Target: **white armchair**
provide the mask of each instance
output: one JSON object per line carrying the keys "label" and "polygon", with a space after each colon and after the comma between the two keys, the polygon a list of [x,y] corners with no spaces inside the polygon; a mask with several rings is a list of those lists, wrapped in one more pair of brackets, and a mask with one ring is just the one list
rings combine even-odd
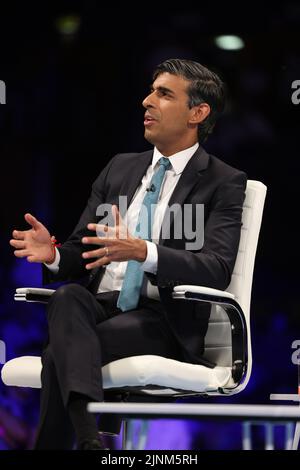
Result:
{"label": "white armchair", "polygon": [[[184,285],[175,287],[173,293],[174,299],[186,299],[191,301],[208,302],[212,306],[208,329],[205,339],[205,358],[217,364],[213,369],[200,365],[185,363],[163,357],[151,355],[129,357],[112,362],[103,367],[103,384],[105,389],[128,394],[178,398],[179,397],[203,395],[230,395],[238,393],[245,388],[250,378],[252,362],[250,330],[250,306],[253,270],[267,187],[259,181],[248,180],[243,208],[241,237],[236,261],[230,284],[226,292],[199,286]],[[10,360],[3,366],[1,376],[5,385],[41,388],[40,376],[41,372],[41,357],[25,356]],[[31,302],[46,302],[54,291],[50,289],[21,288],[16,290],[15,300],[19,301],[23,300]]]}

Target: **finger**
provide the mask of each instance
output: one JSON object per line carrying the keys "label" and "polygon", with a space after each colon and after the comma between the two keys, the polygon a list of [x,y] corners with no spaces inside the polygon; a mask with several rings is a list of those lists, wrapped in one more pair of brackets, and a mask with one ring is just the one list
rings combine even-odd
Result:
{"label": "finger", "polygon": [[82,243],[85,244],[98,245],[102,245],[103,243],[102,241],[101,243],[99,237],[85,237],[83,238],[82,239]]}
{"label": "finger", "polygon": [[107,226],[108,225],[97,224],[96,228],[97,236],[100,237],[102,232],[105,237],[110,237],[110,236],[114,237],[116,233],[116,231],[115,227]]}
{"label": "finger", "polygon": [[92,231],[96,231],[98,230],[98,226],[102,226],[99,224],[99,225],[95,223],[89,223],[87,226],[88,229]]}
{"label": "finger", "polygon": [[118,242],[118,240],[114,238],[98,237],[86,237],[82,238],[82,244],[106,245],[110,246]]}
{"label": "finger", "polygon": [[82,257],[86,259],[89,258],[94,258],[103,257],[106,253],[106,248],[99,249],[85,252],[82,253]]}
{"label": "finger", "polygon": [[117,206],[116,205],[112,205],[112,212],[115,224],[115,226],[121,225],[122,223],[122,219],[119,211]]}
{"label": "finger", "polygon": [[124,221],[122,217],[116,204],[112,206],[112,211],[115,222],[116,237],[120,239],[127,239],[131,236],[130,235],[128,231],[128,220],[126,216]]}
{"label": "finger", "polygon": [[17,240],[11,239],[9,243],[11,243],[9,244],[15,248],[22,249],[26,248],[26,242],[19,240]]}
{"label": "finger", "polygon": [[105,265],[110,264],[110,259],[106,256],[103,257],[92,263],[91,263],[88,264],[84,267],[89,270],[98,267]]}
{"label": "finger", "polygon": [[25,231],[21,231],[13,230],[12,235],[14,238],[15,239],[20,240],[24,240],[25,238]]}
{"label": "finger", "polygon": [[31,254],[30,250],[24,249],[22,250],[16,250],[14,251],[14,255],[19,258],[24,258],[22,257],[30,256]]}
{"label": "finger", "polygon": [[34,230],[38,230],[36,229],[41,228],[42,224],[32,215],[30,213],[26,213],[24,217],[26,221],[26,222],[30,224]]}
{"label": "finger", "polygon": [[88,229],[92,231],[96,231],[96,232],[100,231],[106,234],[108,232],[113,230],[113,227],[109,227],[109,226],[103,224],[89,223],[87,226]]}
{"label": "finger", "polygon": [[31,263],[34,262],[42,262],[41,259],[36,256],[32,255],[28,256],[27,257],[27,261]]}
{"label": "finger", "polygon": [[96,231],[98,238],[102,236],[101,235],[108,237],[115,237],[116,231],[115,227],[110,227],[106,225],[100,224],[95,224],[91,223],[86,227],[90,230],[92,230]]}

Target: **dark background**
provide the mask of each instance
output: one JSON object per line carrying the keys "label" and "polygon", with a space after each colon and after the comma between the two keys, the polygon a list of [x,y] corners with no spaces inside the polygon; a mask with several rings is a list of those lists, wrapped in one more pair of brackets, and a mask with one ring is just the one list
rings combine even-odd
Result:
{"label": "dark background", "polygon": [[[14,258],[8,242],[13,228],[25,229],[24,212],[30,212],[37,216],[60,241],[64,241],[75,225],[89,195],[91,184],[114,153],[146,150],[151,146],[143,139],[143,110],[141,103],[149,88],[152,72],[156,65],[167,58],[186,58],[198,61],[219,73],[228,85],[229,95],[227,110],[204,147],[210,152],[267,185],[268,191],[254,274],[252,308],[253,374],[247,389],[238,396],[226,399],[226,403],[269,403],[269,393],[292,393],[297,391],[297,366],[291,363],[292,342],[300,337],[298,289],[299,275],[298,249],[299,139],[300,105],[291,104],[292,82],[300,79],[300,5],[287,1],[279,7],[247,3],[239,8],[190,6],[179,9],[155,4],[138,7],[128,4],[110,9],[98,6],[100,2],[85,1],[81,3],[60,1],[59,6],[29,2],[25,6],[11,5],[11,12],[0,11],[0,79],[6,82],[6,105],[0,105],[1,213],[0,244],[0,339],[7,344],[7,360],[20,355],[39,355],[46,332],[45,315],[42,306],[14,303],[13,294],[16,287],[40,284],[40,267]],[[170,424],[164,421],[166,432],[157,432],[157,423],[153,424],[148,445],[152,448],[172,448],[237,449],[241,447],[240,424],[181,422]],[[31,447],[38,414],[39,391],[5,387],[0,384],[0,449]],[[217,48],[213,40],[217,34],[240,34],[246,45],[241,51],[226,51]],[[78,26],[72,34],[63,33],[69,14]],[[257,447],[263,446],[261,433],[256,431]],[[277,444],[282,445],[279,431]]]}

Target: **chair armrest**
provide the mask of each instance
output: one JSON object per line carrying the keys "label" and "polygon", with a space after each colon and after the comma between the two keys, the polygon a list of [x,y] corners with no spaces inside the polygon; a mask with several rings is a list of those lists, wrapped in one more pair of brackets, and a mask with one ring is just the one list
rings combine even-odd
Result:
{"label": "chair armrest", "polygon": [[48,303],[50,297],[55,291],[54,289],[38,288],[30,287],[27,287],[23,288],[17,288],[15,293],[14,296],[14,300],[17,301],[35,302],[44,303]]}
{"label": "chair armrest", "polygon": [[189,292],[198,294],[202,294],[206,296],[215,297],[220,298],[221,297],[225,299],[227,298],[229,299],[233,299],[235,298],[234,294],[232,294],[229,292],[202,286],[194,285],[179,285],[175,287],[174,288],[173,292],[177,295],[172,297],[176,298],[178,294],[179,295],[184,295]]}
{"label": "chair armrest", "polygon": [[172,298],[177,299],[193,300],[200,301],[215,304],[226,305],[230,305],[240,310],[243,317],[244,315],[240,306],[236,301],[234,294],[229,292],[202,286],[192,285],[180,285],[173,288]]}
{"label": "chair armrest", "polygon": [[174,299],[194,301],[202,302],[219,305],[225,310],[231,323],[232,343],[232,373],[234,381],[239,384],[244,380],[247,371],[248,357],[248,338],[247,325],[244,313],[239,303],[235,300],[235,296],[229,292],[201,286],[193,285],[181,285],[174,287],[172,295]]}

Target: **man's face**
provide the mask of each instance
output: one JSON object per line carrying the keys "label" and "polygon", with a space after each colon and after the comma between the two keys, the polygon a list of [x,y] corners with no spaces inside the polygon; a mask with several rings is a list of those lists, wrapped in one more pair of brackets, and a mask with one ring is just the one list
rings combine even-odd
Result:
{"label": "man's face", "polygon": [[162,152],[174,153],[182,148],[194,144],[197,139],[197,125],[192,126],[190,120],[193,112],[188,106],[188,100],[187,89],[190,82],[183,78],[169,73],[162,73],[157,77],[152,86],[151,93],[143,100],[143,105],[146,109],[144,122],[145,130],[145,138]]}

